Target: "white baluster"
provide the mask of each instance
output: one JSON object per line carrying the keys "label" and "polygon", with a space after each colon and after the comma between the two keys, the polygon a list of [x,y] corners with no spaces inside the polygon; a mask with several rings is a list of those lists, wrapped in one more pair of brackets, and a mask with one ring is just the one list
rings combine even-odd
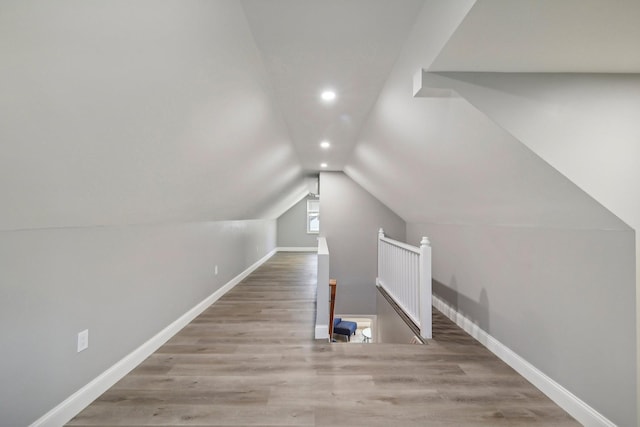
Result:
{"label": "white baluster", "polygon": [[399,283],[401,284],[403,296],[402,297],[403,306],[404,305],[406,304],[406,284],[404,281],[404,251],[402,248],[398,248],[399,260],[399,265],[398,263],[399,271]]}
{"label": "white baluster", "polygon": [[398,297],[399,297],[398,292],[398,254],[397,247],[393,246],[393,278],[394,294]]}
{"label": "white baluster", "polygon": [[414,254],[414,270],[412,279],[413,283],[415,299],[416,318],[420,319],[420,294],[419,290],[420,282],[420,271],[419,273],[420,265],[420,254]]}
{"label": "white baluster", "polygon": [[410,275],[409,271],[410,269],[409,261],[410,263],[410,252],[403,249],[404,258],[403,262],[405,273],[403,279],[404,284],[405,282],[405,287],[406,299],[409,310],[412,311],[412,301],[411,288],[409,280]]}
{"label": "white baluster", "polygon": [[405,276],[403,280],[405,284],[405,291],[407,295],[407,301],[409,309],[411,310],[412,301],[411,294],[411,288],[409,280],[410,274],[410,252],[406,250],[403,250],[404,256],[404,260],[403,262],[405,270]]}
{"label": "white baluster", "polygon": [[432,318],[431,320],[432,310],[431,306],[432,302],[432,289],[431,255],[431,246],[427,237],[423,237],[420,246],[420,286],[419,290],[420,300],[420,322],[421,336],[424,338],[432,338]]}
{"label": "white baluster", "polygon": [[377,250],[378,254],[377,275],[377,279],[378,281],[383,280],[383,246],[384,242],[381,240],[384,236],[384,232],[382,228],[380,228],[378,232],[378,241]]}
{"label": "white baluster", "polygon": [[411,282],[413,295],[414,307],[414,314],[417,319],[419,319],[419,281],[417,280],[419,277],[419,255],[415,254],[412,254],[412,271]]}
{"label": "white baluster", "polygon": [[403,294],[404,294],[403,299],[403,303],[409,307],[408,303],[410,302],[408,298],[409,296],[407,290],[408,292],[408,284],[406,280],[406,251],[403,249],[401,249],[402,254],[402,258],[401,263],[403,272],[402,276]]}
{"label": "white baluster", "polygon": [[414,278],[416,302],[416,315],[419,320],[420,314],[420,294],[419,290],[420,282],[420,271],[419,273],[420,265],[420,257],[417,253],[415,256],[415,269]]}
{"label": "white baluster", "polygon": [[384,242],[380,242],[381,244],[381,268],[380,279],[382,283],[384,283],[385,277],[386,265],[386,261],[385,252],[386,248]]}

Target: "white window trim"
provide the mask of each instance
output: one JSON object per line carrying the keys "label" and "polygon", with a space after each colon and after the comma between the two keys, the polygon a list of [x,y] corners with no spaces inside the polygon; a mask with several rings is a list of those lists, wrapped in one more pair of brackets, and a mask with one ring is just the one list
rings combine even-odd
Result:
{"label": "white window trim", "polygon": [[[317,215],[319,221],[319,200],[317,199],[308,199],[307,202],[306,224],[306,230],[307,234],[319,234],[319,230],[316,231],[310,230],[310,219],[311,215]],[[314,202],[318,204],[318,208],[316,209],[312,209],[310,208],[311,202]]]}

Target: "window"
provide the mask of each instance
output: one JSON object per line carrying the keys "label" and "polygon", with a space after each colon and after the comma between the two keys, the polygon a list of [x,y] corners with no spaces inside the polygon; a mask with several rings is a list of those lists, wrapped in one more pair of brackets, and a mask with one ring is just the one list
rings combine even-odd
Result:
{"label": "window", "polygon": [[307,216],[306,220],[307,226],[307,234],[319,234],[319,207],[320,203],[319,200],[307,200]]}

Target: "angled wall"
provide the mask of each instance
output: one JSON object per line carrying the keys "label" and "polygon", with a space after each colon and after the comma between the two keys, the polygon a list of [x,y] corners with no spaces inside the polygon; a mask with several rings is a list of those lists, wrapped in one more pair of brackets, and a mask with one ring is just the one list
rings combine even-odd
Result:
{"label": "angled wall", "polygon": [[3,1],[0,19],[0,91],[0,126],[4,152],[0,159],[0,192],[4,207],[0,220],[0,229],[243,219],[257,219],[301,180],[299,162],[272,94],[266,72],[240,5],[232,1],[201,2],[137,2],[79,3],[72,0],[63,0],[55,5],[37,1]]}
{"label": "angled wall", "polygon": [[[516,73],[472,73],[445,72],[433,73],[423,71],[423,85],[428,92],[434,88],[452,90],[467,100],[565,176],[635,230],[635,265],[636,331],[640,334],[640,317],[636,309],[640,304],[640,241],[636,232],[640,227],[640,198],[634,196],[640,193],[640,126],[635,118],[640,112],[640,74]],[[634,351],[639,358],[639,347]]]}
{"label": "angled wall", "polygon": [[[450,36],[465,18],[471,4],[462,2],[427,2],[416,25],[359,137],[359,142],[344,172],[407,222],[407,240],[414,240],[425,234],[431,239],[434,253],[434,292],[473,322],[616,425],[636,425],[636,344],[635,234],[630,220],[569,174],[549,157],[531,146],[472,99],[441,85],[426,98],[413,98],[412,80],[416,72],[430,65],[449,38],[428,38],[430,30],[447,27]],[[554,124],[528,117],[527,105],[545,94],[531,90],[532,101],[518,92],[518,84],[485,87],[481,96],[514,119],[511,124],[529,126],[541,135],[554,131]],[[581,144],[607,149],[582,136],[599,127],[589,127],[601,117],[605,124],[613,113],[597,116],[596,100],[580,109],[574,123],[583,125],[581,134],[564,133],[557,139],[547,140],[549,150],[557,150],[558,159],[578,163],[571,157],[575,148],[577,159],[586,154]],[[625,148],[637,135],[635,130],[617,128],[617,119],[610,122],[620,149],[613,157],[635,156]],[[568,112],[585,99],[575,93],[564,98],[565,104],[554,106],[540,102],[540,115]],[[629,206],[637,201],[628,196],[636,193],[636,181],[606,190]],[[632,158],[610,163],[620,181]],[[617,349],[613,369],[611,352],[600,348],[601,340]],[[596,164],[581,167],[585,174],[591,169],[592,182],[598,182]],[[635,111],[632,103],[624,109],[625,115]],[[586,157],[603,158],[594,151]],[[581,114],[593,107],[592,114]],[[492,82],[502,81],[498,74]],[[624,105],[626,96],[617,101]]]}
{"label": "angled wall", "polygon": [[405,240],[405,222],[392,211],[342,172],[321,172],[320,177],[320,186],[322,190],[320,210],[320,235],[326,238],[330,254],[330,277],[338,282],[335,312],[353,314],[376,314],[377,240],[378,229],[382,227],[389,237],[399,240]]}
{"label": "angled wall", "polygon": [[[640,32],[636,23],[640,17],[640,3],[634,0],[620,0],[613,9],[600,0],[536,1],[503,2],[494,0],[480,0],[466,17],[464,23],[433,62],[423,65],[430,71],[441,71],[432,77],[459,93],[628,224],[636,230],[636,307],[640,307],[640,240],[637,234],[640,224],[640,203],[638,181],[640,152],[638,124],[640,77],[640,52],[637,48]],[[636,310],[637,392],[640,396],[640,312]],[[640,426],[640,404],[636,423]]]}
{"label": "angled wall", "polygon": [[[62,0],[55,4],[37,1],[4,1],[0,7],[0,135],[2,146],[0,163],[0,340],[3,344],[3,361],[0,371],[0,425],[28,426],[276,247],[276,218],[284,211],[277,206],[302,183],[298,161],[279,112],[274,105],[265,71],[239,3],[232,1],[200,2],[82,2]],[[89,349],[76,353],[77,333],[89,328]]]}
{"label": "angled wall", "polygon": [[408,224],[407,237],[410,241],[427,234],[433,245],[433,293],[500,342],[618,425],[633,425],[626,422],[634,419],[635,376],[631,375],[635,362],[634,330],[628,326],[635,323],[634,268],[634,234],[630,231],[559,229],[540,227],[507,227],[498,225]]}
{"label": "angled wall", "polygon": [[319,234],[311,234],[307,233],[307,226],[306,222],[307,210],[307,200],[319,200],[315,197],[305,197],[298,202],[280,216],[277,220],[277,246],[283,248],[306,248],[318,246],[317,238]]}
{"label": "angled wall", "polygon": [[452,89],[506,131],[632,227],[636,229],[640,228],[640,197],[632,197],[640,192],[640,123],[635,119],[640,113],[640,74],[513,73],[423,72],[423,87],[428,88],[445,88]]}

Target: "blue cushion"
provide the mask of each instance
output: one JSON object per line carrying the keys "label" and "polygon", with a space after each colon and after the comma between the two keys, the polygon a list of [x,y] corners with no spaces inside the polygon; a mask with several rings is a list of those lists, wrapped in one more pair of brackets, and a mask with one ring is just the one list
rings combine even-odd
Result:
{"label": "blue cushion", "polygon": [[357,324],[356,322],[348,321],[339,321],[334,327],[334,328],[333,332],[337,334],[349,336],[355,334],[357,328]]}

